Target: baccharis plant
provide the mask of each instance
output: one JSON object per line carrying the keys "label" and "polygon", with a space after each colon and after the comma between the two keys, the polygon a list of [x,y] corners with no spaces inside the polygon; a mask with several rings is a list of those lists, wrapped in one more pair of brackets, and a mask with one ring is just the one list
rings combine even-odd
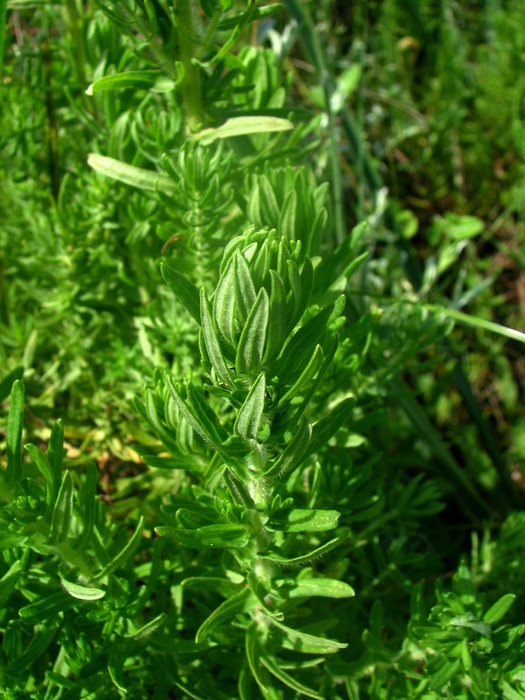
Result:
{"label": "baccharis plant", "polygon": [[[156,528],[157,534],[174,539],[181,546],[225,551],[225,555],[210,555],[208,570],[196,566],[198,575],[189,576],[182,586],[202,591],[223,590],[227,599],[200,625],[196,633],[197,643],[213,637],[240,654],[240,697],[251,698],[250,675],[254,678],[265,696],[276,697],[272,676],[291,688],[313,697],[322,697],[316,689],[306,687],[285,670],[289,667],[278,656],[281,649],[316,654],[332,653],[347,645],[290,627],[284,622],[302,599],[317,596],[340,599],[354,595],[349,584],[296,569],[330,551],[347,538],[348,530],[338,527],[338,511],[315,509],[315,502],[297,503],[292,495],[296,481],[349,416],[355,400],[350,397],[339,402],[326,417],[314,421],[311,407],[326,390],[322,379],[332,363],[337,347],[337,337],[331,329],[344,308],[344,296],[305,318],[313,287],[313,267],[309,257],[301,254],[301,242],[280,237],[275,230],[255,232],[252,228],[229,243],[223,255],[218,283],[210,298],[174,269],[165,265],[162,270],[166,281],[200,326],[199,341],[205,382],[198,376],[180,384],[168,376],[166,386],[147,393],[143,412],[171,454],[165,467],[185,467],[200,479],[193,487],[194,499],[178,499],[164,511],[165,524]],[[186,445],[195,444],[191,432],[204,442],[186,450],[179,437],[182,433]],[[336,530],[328,541],[316,534]],[[230,633],[224,625],[240,615]],[[156,466],[163,466],[159,457],[146,461]]]}
{"label": "baccharis plant", "polygon": [[[120,434],[133,433],[134,462],[65,460],[63,421],[23,448],[24,420],[35,422],[31,393],[38,334],[23,352],[24,369],[14,360],[0,383],[0,403],[10,397],[4,469],[0,472],[0,692],[9,700],[258,700],[387,700],[525,700],[523,601],[516,600],[525,580],[523,512],[510,514],[497,541],[490,540],[492,507],[446,449],[400,377],[443,363],[442,327],[433,307],[421,303],[405,277],[393,289],[401,306],[384,296],[383,268],[391,264],[373,253],[377,242],[388,247],[389,223],[381,229],[381,192],[369,207],[369,219],[346,231],[336,117],[345,125],[343,90],[336,101],[305,2],[285,0],[294,18],[279,35],[272,19],[281,5],[229,0],[97,0],[93,3],[67,2],[68,40],[82,89],[78,100],[69,90],[61,108],[81,122],[90,138],[67,149],[89,155],[87,172],[63,179],[52,218],[40,227],[40,262],[9,259],[8,273],[24,293],[6,339],[14,348],[32,323],[21,314],[43,291],[30,274],[47,275],[44,305],[62,324],[40,371],[45,380],[61,375],[61,338],[73,335],[69,355],[78,354],[63,387],[83,385],[96,386],[101,404],[111,396],[101,385],[128,376],[123,413],[107,400],[112,427],[129,417]],[[326,119],[295,107],[280,63],[301,31],[319,74]],[[474,535],[470,568],[457,554],[466,550],[460,532],[472,522],[486,531],[481,545]],[[454,529],[441,514],[448,494],[471,521]],[[387,407],[393,395],[417,429]],[[53,318],[40,317],[39,332],[54,335]],[[102,348],[109,329],[119,323],[110,349]],[[424,595],[424,581],[436,581],[434,598]],[[322,175],[326,162],[330,164],[333,188]],[[28,160],[42,147],[30,141]],[[132,366],[141,352],[148,362]],[[258,46],[270,36],[273,49]]]}

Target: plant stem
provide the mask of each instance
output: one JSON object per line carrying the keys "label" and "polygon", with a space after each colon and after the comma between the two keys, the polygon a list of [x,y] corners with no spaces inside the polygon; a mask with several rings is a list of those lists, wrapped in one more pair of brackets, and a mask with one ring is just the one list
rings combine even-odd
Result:
{"label": "plant stem", "polygon": [[307,8],[296,0],[285,0],[284,4],[289,12],[299,24],[299,30],[306,48],[317,70],[319,81],[323,88],[328,119],[328,128],[330,143],[330,159],[331,163],[336,236],[336,245],[340,245],[346,239],[346,230],[343,201],[343,190],[340,157],[335,131],[335,126],[331,103],[331,99],[334,89],[332,79],[325,62],[324,55]]}
{"label": "plant stem", "polygon": [[201,59],[204,55],[214,35],[221,17],[222,13],[222,9],[218,9],[214,14],[211,20],[201,45],[195,56],[197,59]]}
{"label": "plant stem", "polygon": [[194,32],[191,0],[179,0],[177,4],[177,12],[178,26],[177,30],[179,45],[179,55],[185,71],[185,75],[181,85],[183,94],[188,123],[190,131],[196,131],[202,122],[203,109],[201,76],[199,67],[191,63],[194,56]]}
{"label": "plant stem", "polygon": [[149,49],[159,64],[167,73],[170,77],[177,81],[179,76],[176,68],[173,62],[167,57],[162,49],[155,42],[154,38],[151,37],[146,25],[138,15],[132,13],[122,2],[119,8],[132,30],[139,34],[147,40]]}

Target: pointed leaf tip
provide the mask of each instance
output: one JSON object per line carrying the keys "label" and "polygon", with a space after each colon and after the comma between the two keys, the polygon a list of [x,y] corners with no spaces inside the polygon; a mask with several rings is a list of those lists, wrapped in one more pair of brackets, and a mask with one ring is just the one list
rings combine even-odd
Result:
{"label": "pointed leaf tip", "polygon": [[200,301],[198,288],[184,275],[165,263],[161,263],[161,273],[166,283],[174,293],[177,299],[187,310],[200,326],[201,323]]}

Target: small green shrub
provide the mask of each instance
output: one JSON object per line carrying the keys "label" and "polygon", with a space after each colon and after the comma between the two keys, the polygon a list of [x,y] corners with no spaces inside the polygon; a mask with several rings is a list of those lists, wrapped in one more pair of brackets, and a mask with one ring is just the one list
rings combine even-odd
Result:
{"label": "small green shrub", "polygon": [[[1,299],[3,373],[0,402],[10,398],[0,484],[0,691],[9,699],[145,698],[250,699],[292,700],[301,696],[334,700],[525,699],[522,553],[524,530],[521,496],[484,429],[474,396],[462,385],[476,423],[452,438],[434,427],[417,396],[450,413],[449,375],[464,383],[451,349],[452,318],[523,342],[522,333],[459,312],[477,290],[464,291],[455,266],[461,249],[481,232],[479,218],[449,212],[434,220],[428,241],[440,255],[420,279],[410,241],[418,230],[414,215],[390,202],[346,106],[363,73],[350,65],[336,82],[329,75],[334,52],[325,52],[305,4],[285,0],[294,22],[280,24],[281,5],[208,0],[199,3],[121,0],[59,7],[13,3],[18,33],[9,79],[23,73],[28,83],[12,86],[25,108],[34,104],[31,88],[53,96],[25,126],[22,107],[13,110],[4,147],[13,159],[6,183]],[[441,65],[455,36],[449,16],[437,57],[430,48],[414,74]],[[451,269],[459,278],[451,308],[444,305],[446,285],[435,291],[435,279]],[[39,24],[42,53],[18,36],[28,14]],[[294,78],[292,67],[310,56],[318,75],[314,87]],[[359,161],[343,186],[341,159],[352,146]],[[65,38],[51,43],[62,64],[49,58],[48,24],[61,26]],[[413,4],[405,3],[416,31],[433,36]],[[305,41],[301,59],[289,60],[297,34]],[[343,199],[357,177],[356,212]],[[323,114],[305,111],[299,91]],[[66,131],[69,124],[82,124],[82,139]],[[49,161],[42,157],[39,133],[49,146]],[[64,80],[58,96],[51,81],[53,74]],[[396,16],[396,3],[388,2],[384,13]],[[311,9],[326,17],[328,2]]]}

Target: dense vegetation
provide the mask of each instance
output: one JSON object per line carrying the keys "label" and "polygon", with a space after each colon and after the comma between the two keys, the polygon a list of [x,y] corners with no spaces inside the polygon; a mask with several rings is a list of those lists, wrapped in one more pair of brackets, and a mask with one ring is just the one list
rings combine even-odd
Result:
{"label": "dense vegetation", "polygon": [[525,700],[525,529],[524,328],[525,18],[521,1],[384,0],[380,2],[213,0],[63,0],[0,0],[0,215],[0,404],[0,691],[8,700],[229,699],[426,700]]}

